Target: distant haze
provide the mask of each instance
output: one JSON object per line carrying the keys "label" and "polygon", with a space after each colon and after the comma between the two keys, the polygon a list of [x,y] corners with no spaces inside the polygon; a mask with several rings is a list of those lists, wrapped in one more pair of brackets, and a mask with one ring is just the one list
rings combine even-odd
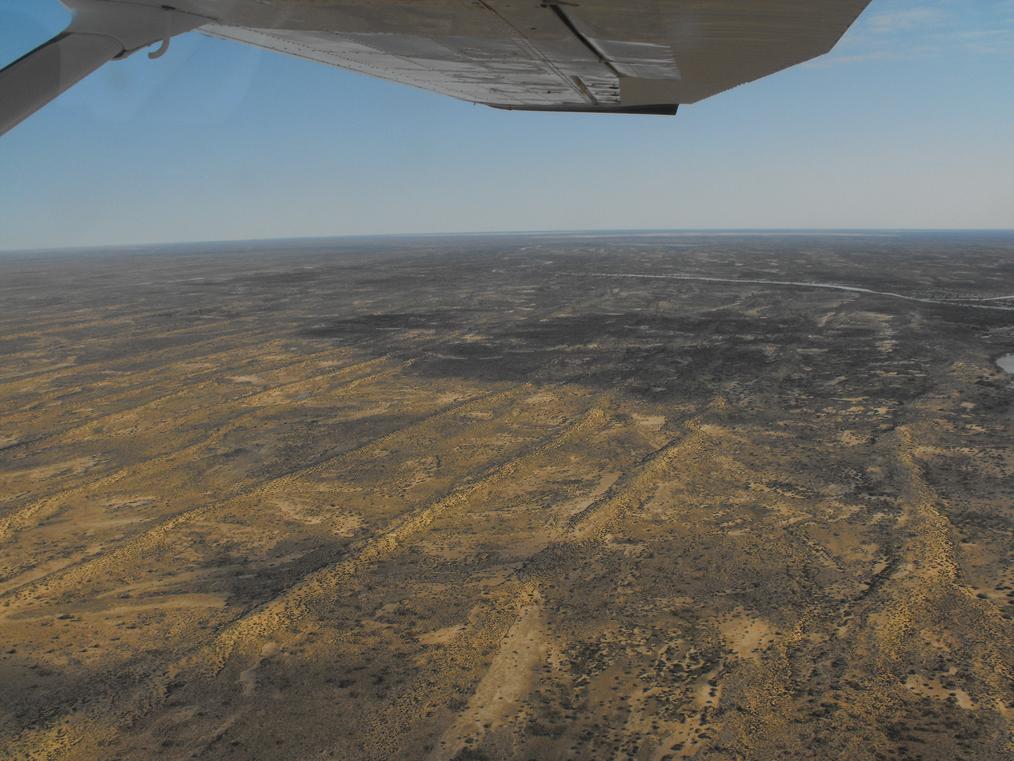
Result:
{"label": "distant haze", "polygon": [[[174,41],[168,55],[154,63],[142,55],[109,66],[0,140],[0,250],[113,244],[390,233],[621,228],[1014,228],[1014,3],[1009,0],[876,0],[830,56],[682,109],[677,118],[505,113],[323,66],[193,34]],[[0,64],[5,64],[62,30],[67,12],[54,0],[8,0],[0,13]]]}

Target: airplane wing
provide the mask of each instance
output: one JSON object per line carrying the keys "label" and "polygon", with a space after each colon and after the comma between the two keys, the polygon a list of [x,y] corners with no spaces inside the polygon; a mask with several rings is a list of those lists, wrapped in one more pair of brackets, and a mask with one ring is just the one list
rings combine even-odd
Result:
{"label": "airplane wing", "polygon": [[4,132],[101,64],[191,29],[442,93],[450,96],[503,109],[674,114],[679,104],[694,102],[828,52],[871,0],[376,0],[179,0],[171,7],[158,0],[63,0],[76,14],[66,33],[0,71],[0,133]]}

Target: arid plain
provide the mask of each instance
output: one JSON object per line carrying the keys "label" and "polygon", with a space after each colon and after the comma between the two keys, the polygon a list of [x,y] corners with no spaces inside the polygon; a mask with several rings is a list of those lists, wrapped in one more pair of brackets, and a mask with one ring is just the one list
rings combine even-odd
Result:
{"label": "arid plain", "polygon": [[15,759],[850,759],[1009,759],[1014,757],[1014,382],[994,361],[1013,349],[1014,235],[618,235],[354,240],[0,257],[0,757]]}

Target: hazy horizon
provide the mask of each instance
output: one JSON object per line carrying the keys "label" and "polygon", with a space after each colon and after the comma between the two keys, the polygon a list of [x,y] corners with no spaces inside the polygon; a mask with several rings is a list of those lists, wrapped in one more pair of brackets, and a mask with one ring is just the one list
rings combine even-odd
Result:
{"label": "hazy horizon", "polygon": [[790,237],[811,235],[815,236],[844,237],[922,235],[974,235],[983,234],[1014,235],[1014,228],[809,228],[800,227],[775,228],[608,228],[517,230],[468,230],[454,231],[340,234],[316,236],[285,236],[269,238],[242,238],[165,241],[140,241],[110,244],[74,245],[31,248],[1,248],[0,254],[23,254],[73,252],[125,251],[138,248],[165,249],[194,246],[270,245],[280,243],[302,243],[306,244],[361,240],[458,238],[465,237],[590,237],[603,238],[633,236],[655,237],[780,236]]}

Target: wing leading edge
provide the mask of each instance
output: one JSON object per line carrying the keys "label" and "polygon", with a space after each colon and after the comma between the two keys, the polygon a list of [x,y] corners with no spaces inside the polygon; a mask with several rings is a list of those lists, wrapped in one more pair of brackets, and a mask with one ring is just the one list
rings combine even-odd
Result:
{"label": "wing leading edge", "polygon": [[0,134],[102,64],[183,32],[198,28],[206,34],[290,54],[502,109],[674,115],[679,104],[691,103],[829,52],[870,0],[609,0],[199,0],[180,0],[170,7],[157,0],[61,0],[75,12],[74,21],[63,34],[0,71]]}

